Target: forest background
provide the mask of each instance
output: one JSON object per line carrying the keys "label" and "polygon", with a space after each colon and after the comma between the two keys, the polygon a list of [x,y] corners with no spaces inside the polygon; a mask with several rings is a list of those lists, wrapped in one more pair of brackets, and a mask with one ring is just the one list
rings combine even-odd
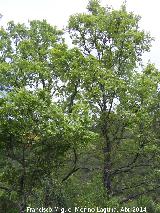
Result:
{"label": "forest background", "polygon": [[[159,212],[160,193],[160,164],[159,105],[160,95],[159,90],[160,74],[155,65],[150,62],[143,64],[143,53],[150,51],[153,39],[149,33],[142,30],[139,26],[140,16],[128,11],[124,2],[118,10],[109,6],[103,7],[98,0],[89,0],[86,13],[78,13],[70,16],[67,28],[60,30],[43,20],[33,20],[25,24],[10,22],[0,30],[0,87],[1,91],[0,106],[0,206],[1,212],[26,212],[27,206],[40,207],[61,207],[66,208],[78,206],[83,206],[89,208],[99,206],[103,208],[107,206],[119,208],[136,206],[146,208],[148,212]],[[68,46],[65,40],[66,35],[71,37],[72,45]]]}

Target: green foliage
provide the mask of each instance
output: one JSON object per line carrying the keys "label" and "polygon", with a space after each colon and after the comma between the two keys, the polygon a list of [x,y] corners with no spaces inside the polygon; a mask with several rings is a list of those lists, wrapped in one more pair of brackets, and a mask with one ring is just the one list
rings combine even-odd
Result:
{"label": "green foliage", "polygon": [[70,16],[68,28],[73,44],[73,48],[69,49],[63,37],[64,32],[50,25],[45,21],[31,21],[26,25],[9,22],[6,29],[1,27],[0,36],[0,139],[0,210],[8,212],[25,212],[26,206],[41,207],[57,206],[66,208],[78,206],[93,208],[99,206],[103,208],[107,206],[112,208],[126,206],[130,207],[134,205],[147,207],[149,212],[159,212],[159,194],[160,163],[159,105],[160,95],[159,90],[160,74],[153,64],[148,64],[142,71],[136,72],[137,68],[142,62],[142,54],[150,49],[152,39],[150,35],[141,30],[138,25],[140,17],[127,11],[125,4],[118,10],[101,7],[99,0],[90,0],[87,7],[88,12],[84,14],[77,14]]}

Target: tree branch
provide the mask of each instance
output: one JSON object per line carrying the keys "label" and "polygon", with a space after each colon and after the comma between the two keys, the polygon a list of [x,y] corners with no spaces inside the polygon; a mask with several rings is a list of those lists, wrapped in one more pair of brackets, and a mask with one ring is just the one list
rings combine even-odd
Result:
{"label": "tree branch", "polygon": [[62,182],[66,181],[71,175],[80,169],[81,168],[76,168],[77,166],[77,159],[78,161],[77,154],[75,148],[73,148],[74,156],[74,164],[72,170],[71,168],[71,172],[70,170],[69,173],[63,178]]}
{"label": "tree branch", "polygon": [[121,167],[113,171],[111,175],[114,176],[112,175],[116,175],[123,172],[126,172],[132,169],[132,167],[131,167],[137,160],[140,154],[138,153],[137,153],[132,161],[133,162],[128,163],[128,165],[126,166]]}
{"label": "tree branch", "polygon": [[122,204],[131,200],[135,199],[140,196],[143,195],[144,195],[150,192],[153,192],[160,188],[160,185],[155,188],[148,190],[145,191],[137,194],[131,195],[130,195],[126,198],[124,198],[121,202],[120,200],[120,204]]}
{"label": "tree branch", "polygon": [[142,182],[141,182],[138,184],[132,186],[126,187],[120,189],[114,190],[114,193],[112,195],[114,196],[121,195],[125,190],[134,189],[138,187],[144,186],[142,185],[149,186],[150,184],[150,182],[144,181]]}
{"label": "tree branch", "polygon": [[[5,186],[2,185],[2,183],[0,183],[0,189],[4,190],[8,192],[14,191],[14,189],[13,188],[9,188]],[[13,186],[12,185],[12,187],[13,187]]]}
{"label": "tree branch", "polygon": [[78,85],[78,81],[74,86],[74,90],[70,97],[70,102],[68,106],[68,112],[71,113],[72,112],[72,108],[74,104],[74,100],[77,94],[78,90],[77,91]]}

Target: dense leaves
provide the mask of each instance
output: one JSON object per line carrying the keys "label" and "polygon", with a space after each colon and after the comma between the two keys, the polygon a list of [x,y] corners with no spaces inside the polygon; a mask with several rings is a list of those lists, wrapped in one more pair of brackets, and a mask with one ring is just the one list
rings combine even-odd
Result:
{"label": "dense leaves", "polygon": [[66,208],[75,206],[94,207],[99,206],[103,207],[140,206],[147,207],[150,212],[158,212],[158,207],[160,187],[160,162],[159,107],[160,95],[159,90],[160,74],[153,64],[148,63],[147,67],[139,68],[142,63],[142,53],[150,50],[152,38],[138,27],[140,17],[128,12],[124,4],[119,10],[102,7],[98,0],[90,0],[87,7],[88,12],[84,14],[76,14],[71,16],[67,28],[73,43],[72,48],[68,48],[63,37],[63,32],[43,21],[31,21],[26,25],[9,22],[6,29],[1,26],[0,33],[0,88],[1,92],[0,101],[0,208],[3,212],[25,212],[27,206],[40,207],[53,207],[57,206]]}

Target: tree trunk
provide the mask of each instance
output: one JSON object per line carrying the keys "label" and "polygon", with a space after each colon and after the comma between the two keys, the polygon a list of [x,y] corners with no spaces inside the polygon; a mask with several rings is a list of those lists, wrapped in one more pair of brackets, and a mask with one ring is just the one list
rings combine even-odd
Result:
{"label": "tree trunk", "polygon": [[111,184],[111,143],[108,137],[106,136],[105,135],[105,140],[104,155],[104,186],[107,191],[107,194],[110,195],[112,191]]}
{"label": "tree trunk", "polygon": [[103,180],[104,186],[107,191],[107,194],[110,195],[112,191],[111,185],[111,156],[112,146],[111,141],[109,137],[109,131],[108,133],[109,127],[109,113],[105,111],[105,112],[102,113],[102,115],[101,119],[102,123],[101,130],[104,142],[104,150],[103,148],[104,156],[104,163]]}
{"label": "tree trunk", "polygon": [[22,154],[23,152],[22,161],[22,165],[23,169],[22,174],[20,180],[20,190],[21,202],[20,206],[19,210],[20,208],[20,213],[24,213],[26,208],[26,199],[25,184],[26,172],[25,157],[25,146],[23,146]]}

